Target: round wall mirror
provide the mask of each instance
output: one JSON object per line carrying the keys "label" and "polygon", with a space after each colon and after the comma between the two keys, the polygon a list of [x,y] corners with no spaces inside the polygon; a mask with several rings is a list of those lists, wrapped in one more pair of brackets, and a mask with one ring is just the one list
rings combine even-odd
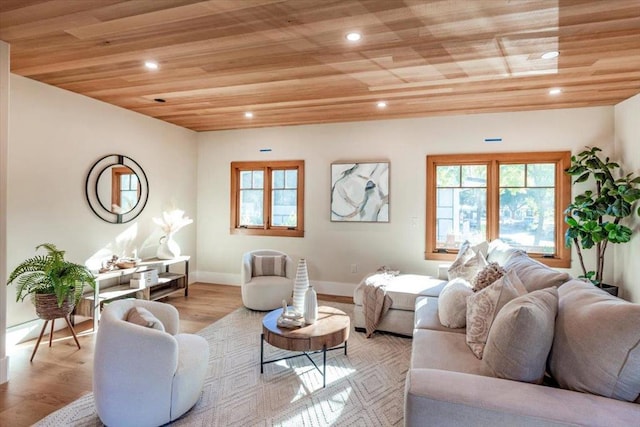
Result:
{"label": "round wall mirror", "polygon": [[147,203],[149,190],[146,176],[140,165],[128,156],[111,154],[100,158],[90,169],[86,182],[86,195],[88,203],[95,214],[106,222],[113,223],[126,223],[137,217],[142,211]]}

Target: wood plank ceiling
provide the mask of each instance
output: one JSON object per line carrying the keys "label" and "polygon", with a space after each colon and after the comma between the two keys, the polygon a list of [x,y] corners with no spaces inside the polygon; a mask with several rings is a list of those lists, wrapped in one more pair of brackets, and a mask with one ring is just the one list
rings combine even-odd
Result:
{"label": "wood plank ceiling", "polygon": [[[640,92],[640,0],[575,1],[561,0],[210,0],[1,0],[0,5],[0,39],[11,44],[11,71],[15,73],[197,131],[442,115],[613,105]],[[344,36],[351,31],[361,32],[362,40],[350,43]],[[150,72],[142,64],[148,60],[158,61],[159,69]],[[558,50],[558,58],[542,59],[542,53]],[[553,86],[562,89],[555,97],[548,93]],[[377,108],[378,101],[386,101],[386,108]],[[253,112],[253,118],[245,118],[247,110]]]}

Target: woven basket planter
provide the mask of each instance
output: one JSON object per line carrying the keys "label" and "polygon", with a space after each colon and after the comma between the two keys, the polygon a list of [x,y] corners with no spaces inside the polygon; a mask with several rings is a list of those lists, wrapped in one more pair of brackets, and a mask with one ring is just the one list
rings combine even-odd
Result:
{"label": "woven basket planter", "polygon": [[36,313],[39,318],[45,320],[52,320],[58,318],[63,318],[69,315],[73,311],[74,305],[68,298],[64,301],[61,307],[58,306],[57,299],[55,294],[39,294],[35,293],[35,303]]}

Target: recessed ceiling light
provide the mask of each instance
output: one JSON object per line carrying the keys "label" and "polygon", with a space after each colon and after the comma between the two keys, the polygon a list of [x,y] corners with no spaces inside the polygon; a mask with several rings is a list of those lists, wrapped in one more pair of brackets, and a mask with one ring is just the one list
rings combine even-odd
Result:
{"label": "recessed ceiling light", "polygon": [[381,109],[386,108],[387,106],[387,102],[385,101],[380,101],[377,103],[377,107]]}
{"label": "recessed ceiling light", "polygon": [[548,93],[551,95],[557,95],[563,92],[561,88],[551,88]]}
{"label": "recessed ceiling light", "polygon": [[244,113],[245,118],[253,118],[254,114],[251,112],[249,111]]}
{"label": "recessed ceiling light", "polygon": [[147,69],[153,70],[157,70],[159,67],[158,63],[154,61],[145,61],[145,63],[144,64]]}
{"label": "recessed ceiling light", "polygon": [[559,56],[559,52],[557,51],[550,51],[543,53],[541,56],[542,59],[553,59],[558,57]]}
{"label": "recessed ceiling light", "polygon": [[358,41],[362,38],[361,34],[357,32],[351,32],[346,34],[346,39],[353,42]]}

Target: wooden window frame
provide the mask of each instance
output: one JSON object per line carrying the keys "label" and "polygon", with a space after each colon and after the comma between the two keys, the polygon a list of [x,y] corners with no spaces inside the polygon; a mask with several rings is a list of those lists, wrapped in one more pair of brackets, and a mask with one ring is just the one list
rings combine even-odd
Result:
{"label": "wooden window frame", "polygon": [[534,253],[528,255],[551,267],[569,268],[571,263],[571,250],[565,246],[565,234],[568,226],[564,220],[564,210],[571,200],[571,177],[563,171],[570,166],[571,153],[566,151],[549,152],[499,153],[477,154],[443,155],[429,155],[426,159],[426,239],[425,260],[454,260],[458,250],[439,251],[436,245],[436,216],[437,212],[436,199],[437,189],[436,166],[459,165],[487,165],[487,240],[491,241],[499,237],[499,164],[513,164],[552,163],[556,164],[555,173],[555,241],[556,253],[552,256]]}
{"label": "wooden window frame", "polygon": [[[112,167],[112,207],[114,204],[120,207],[122,202],[121,195],[122,188],[121,187],[121,177],[124,175],[135,175],[137,178],[137,174],[133,170],[126,166],[120,167]],[[140,199],[141,188],[139,179],[138,178],[137,187],[137,199]]]}
{"label": "wooden window frame", "polygon": [[[244,161],[231,163],[231,189],[230,214],[231,234],[294,237],[304,237],[304,160],[288,160],[286,161]],[[270,225],[271,218],[272,170],[297,170],[297,227],[275,226]],[[254,170],[264,170],[263,205],[263,212],[264,224],[260,226],[240,226],[240,171]]]}

